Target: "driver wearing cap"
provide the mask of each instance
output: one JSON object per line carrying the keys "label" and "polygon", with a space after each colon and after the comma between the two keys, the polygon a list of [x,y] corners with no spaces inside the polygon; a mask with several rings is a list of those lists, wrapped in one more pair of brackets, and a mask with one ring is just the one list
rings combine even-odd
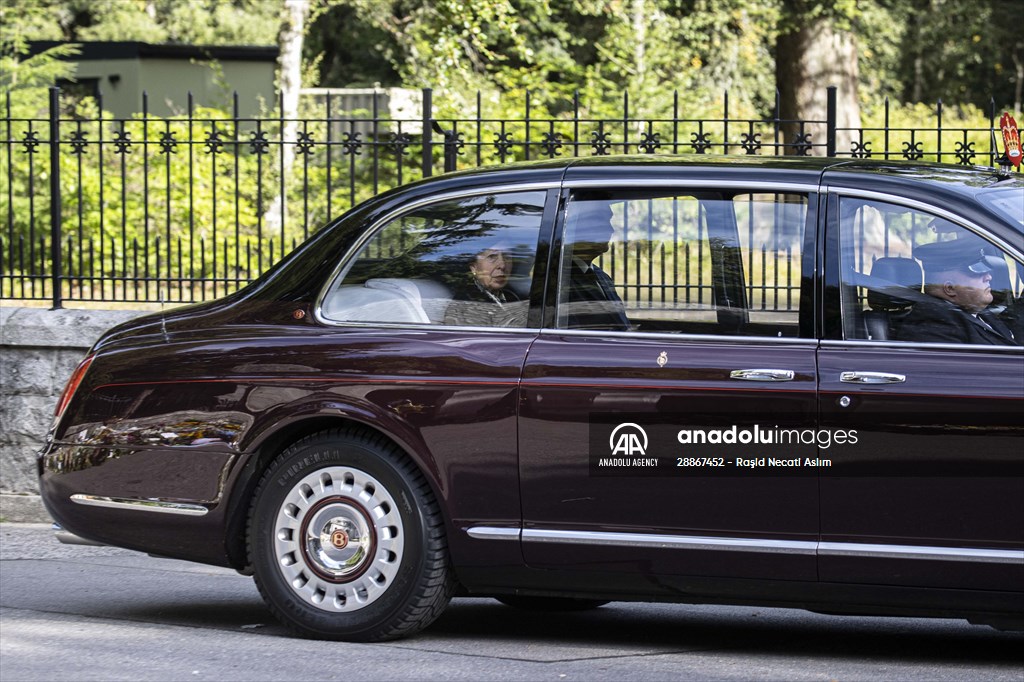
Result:
{"label": "driver wearing cap", "polygon": [[1016,345],[1010,329],[994,315],[984,313],[993,300],[990,284],[992,277],[984,248],[986,244],[972,237],[961,238],[922,245],[914,249],[914,254],[923,264],[925,275],[924,292],[935,299],[918,301],[899,327],[897,338],[902,341],[969,344]]}

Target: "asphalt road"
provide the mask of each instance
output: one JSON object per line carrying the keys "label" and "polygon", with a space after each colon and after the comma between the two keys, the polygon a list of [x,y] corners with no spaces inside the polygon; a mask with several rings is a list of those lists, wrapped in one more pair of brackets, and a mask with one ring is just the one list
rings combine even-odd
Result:
{"label": "asphalt road", "polygon": [[228,570],[156,558],[121,549],[59,545],[44,525],[0,524],[0,680],[281,680],[304,679],[372,680],[646,680],[650,679],[921,680],[1024,680],[1024,636],[950,620],[830,617],[795,610],[614,603],[591,612],[560,615],[523,613],[490,600],[456,599],[435,625],[412,639],[382,644],[354,644],[308,641],[289,636],[265,608],[251,580]]}

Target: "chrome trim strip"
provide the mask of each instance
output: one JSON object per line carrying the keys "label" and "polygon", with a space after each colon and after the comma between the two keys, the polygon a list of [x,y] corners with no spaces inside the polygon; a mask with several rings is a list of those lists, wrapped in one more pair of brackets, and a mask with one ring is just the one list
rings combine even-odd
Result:
{"label": "chrome trim strip", "polygon": [[610,178],[565,180],[562,185],[568,189],[601,187],[611,190],[622,188],[673,188],[714,190],[723,188],[732,189],[749,189],[755,192],[770,190],[780,192],[818,193],[819,188],[818,181],[820,177],[820,172],[809,178],[806,184],[790,182],[752,181],[706,179],[680,179],[660,178],[642,179],[614,177]]}
{"label": "chrome trim strip", "polygon": [[999,550],[989,549],[898,545],[831,542],[820,542],[818,548],[818,555],[825,556],[866,557],[875,558],[916,559],[958,561],[968,561],[978,563],[995,563],[1024,564],[1024,550]]}
{"label": "chrome trim strip", "polygon": [[[794,337],[762,337],[701,334],[684,334],[661,332],[651,332],[538,328],[534,327],[494,327],[416,323],[374,322],[326,322],[338,328],[365,329],[400,329],[410,331],[457,331],[485,331],[493,333],[503,333],[545,335],[594,336],[643,340],[683,340],[701,342],[724,342],[750,344],[795,345],[815,347],[819,344],[819,340]],[[998,348],[1014,350],[1014,347],[976,346],[980,348]],[[951,345],[956,348],[962,347]]]}
{"label": "chrome trim strip", "polygon": [[876,341],[852,339],[848,340],[821,340],[821,348],[877,348],[900,349],[925,349],[971,351],[990,351],[1013,354],[1024,354],[1024,348],[1017,346],[1000,346],[981,344],[961,344],[914,342],[902,342],[891,340],[882,340]]}
{"label": "chrome trim strip", "polygon": [[547,530],[523,529],[522,540],[531,542],[614,546],[640,548],[673,549],[697,549],[727,551],[745,551],[810,555],[814,555],[817,543],[813,541],[768,540],[745,538],[716,537],[604,532]]}
{"label": "chrome trim strip", "polygon": [[329,320],[322,315],[322,302],[339,277],[343,276],[354,255],[381,229],[394,218],[426,205],[453,199],[496,193],[503,193],[537,191],[546,191],[560,188],[560,182],[554,181],[515,184],[502,184],[481,186],[437,194],[405,204],[387,213],[375,221],[349,249],[341,258],[317,296],[313,311],[314,319],[323,324],[338,326],[349,323]]}
{"label": "chrome trim strip", "polygon": [[466,528],[466,533],[471,537],[475,539],[498,540],[519,540],[522,532],[520,528],[485,527],[481,526]]}
{"label": "chrome trim strip", "polygon": [[74,494],[69,497],[72,502],[83,505],[135,511],[143,511],[192,516],[202,516],[208,513],[208,507],[196,504],[157,501],[157,500],[121,498],[115,498],[83,494]]}
{"label": "chrome trim strip", "polygon": [[819,340],[794,337],[771,337],[715,335],[711,334],[689,334],[657,332],[563,329],[544,328],[539,331],[541,336],[561,335],[574,336],[583,336],[607,338],[624,338],[642,340],[683,340],[701,342],[727,342],[749,344],[796,345],[817,347]]}
{"label": "chrome trim strip", "polygon": [[1024,564],[1024,550],[1004,550],[972,548],[785,540],[612,532],[504,528],[476,526],[466,530],[467,534],[477,539],[504,540],[521,539],[525,542],[590,545],[655,549],[679,549],[778,553],[804,555],[959,561],[978,563]]}
{"label": "chrome trim strip", "polygon": [[339,328],[364,329],[399,329],[409,331],[441,331],[445,332],[452,331],[471,331],[475,332],[483,330],[493,333],[497,332],[504,333],[522,334],[527,333],[535,335],[539,332],[541,328],[519,327],[493,327],[483,326],[449,325],[438,323],[390,322],[365,322],[340,321],[327,323]]}
{"label": "chrome trim strip", "polygon": [[960,216],[941,207],[896,195],[875,191],[841,187],[829,187],[827,193],[886,202],[920,210],[935,214],[968,229],[981,237],[994,243],[1019,261],[1024,259],[1024,253],[1018,248]]}

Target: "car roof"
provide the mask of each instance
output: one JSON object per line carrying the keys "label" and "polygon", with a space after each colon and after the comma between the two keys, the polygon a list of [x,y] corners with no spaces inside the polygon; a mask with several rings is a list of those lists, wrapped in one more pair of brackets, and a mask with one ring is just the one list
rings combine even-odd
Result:
{"label": "car roof", "polygon": [[[760,172],[801,177],[806,181],[809,176],[827,174],[830,180],[843,184],[855,175],[859,180],[875,177],[879,183],[907,185],[942,185],[945,189],[970,195],[1008,180],[992,167],[953,165],[910,160],[856,159],[804,156],[632,154],[558,158],[485,166],[435,176],[426,181],[435,183],[444,178],[463,180],[497,176],[505,180],[515,177],[517,181],[531,179],[539,175],[550,176],[561,171],[566,178],[601,178],[622,171],[650,177],[666,176],[681,169],[705,169],[713,176],[736,175],[745,176]],[[1019,174],[1014,174],[1008,182],[1024,181]]]}
{"label": "car roof", "polygon": [[567,169],[635,168],[666,169],[692,168],[731,169],[742,173],[743,169],[783,172],[799,171],[838,174],[837,179],[844,175],[875,176],[890,182],[923,183],[941,183],[951,187],[960,186],[967,192],[988,188],[1008,178],[992,167],[955,165],[911,160],[863,159],[803,156],[710,155],[689,154],[685,155],[629,155],[585,157],[568,160],[566,164]]}
{"label": "car roof", "polygon": [[892,182],[939,184],[951,189],[959,189],[969,194],[1003,183],[1011,183],[1024,181],[1024,177],[1019,174],[1008,176],[991,167],[954,165],[916,161],[858,159],[840,161],[826,168],[829,175],[839,179],[845,174],[857,173],[861,177],[877,177]]}
{"label": "car roof", "polygon": [[812,189],[820,186],[870,192],[914,200],[934,207],[954,209],[978,225],[989,224],[1006,240],[1019,241],[1022,227],[993,210],[977,195],[996,188],[1024,188],[1024,173],[1005,175],[990,167],[943,164],[914,160],[863,159],[804,156],[634,154],[555,158],[479,167],[436,175],[381,194],[370,203],[385,208],[393,201],[401,202],[446,191],[460,191],[475,187],[541,185],[575,187],[642,187],[645,182],[656,184],[690,180],[788,184]]}

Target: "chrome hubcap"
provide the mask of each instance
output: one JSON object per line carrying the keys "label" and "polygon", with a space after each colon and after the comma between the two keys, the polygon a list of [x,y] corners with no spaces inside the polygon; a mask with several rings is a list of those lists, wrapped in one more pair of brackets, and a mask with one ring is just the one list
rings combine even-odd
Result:
{"label": "chrome hubcap", "polygon": [[277,514],[274,532],[274,544],[279,567],[285,580],[302,600],[325,611],[350,611],[365,607],[384,594],[400,568],[404,544],[402,522],[393,497],[375,478],[360,470],[348,467],[330,467],[308,474],[289,491]]}
{"label": "chrome hubcap", "polygon": [[360,572],[366,567],[367,558],[373,555],[374,535],[372,526],[359,509],[358,504],[344,498],[329,498],[308,513],[310,521],[304,524],[305,552],[311,569],[329,579],[342,579]]}

